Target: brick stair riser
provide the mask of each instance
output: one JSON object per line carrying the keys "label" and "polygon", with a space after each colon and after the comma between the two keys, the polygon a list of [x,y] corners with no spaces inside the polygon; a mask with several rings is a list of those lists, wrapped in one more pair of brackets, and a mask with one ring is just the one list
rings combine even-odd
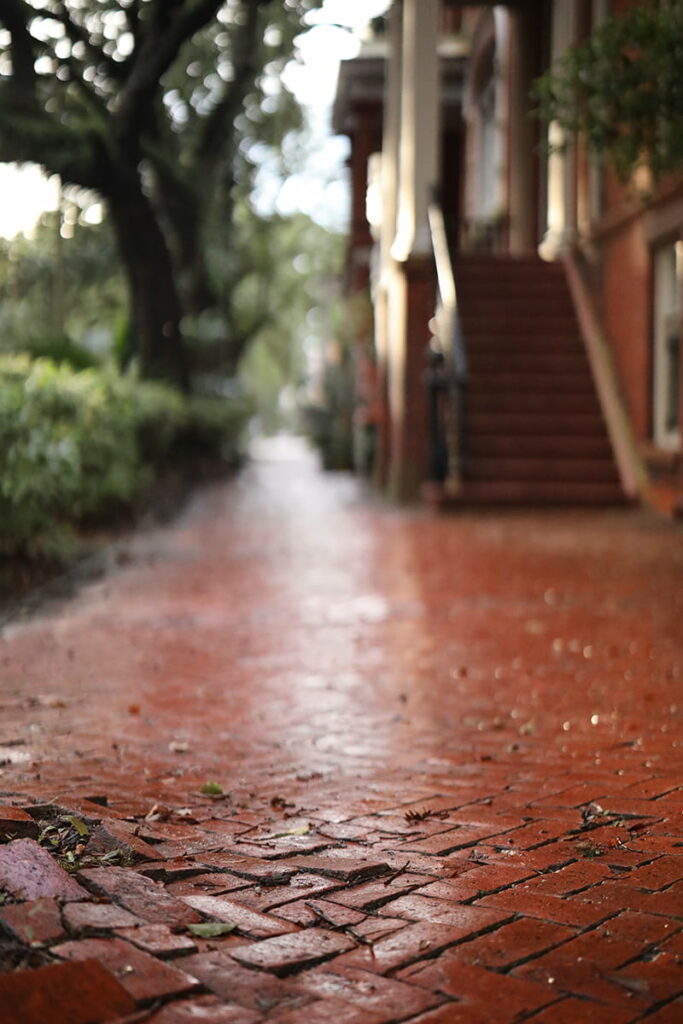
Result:
{"label": "brick stair riser", "polygon": [[541,352],[537,353],[522,353],[510,350],[509,346],[490,352],[468,352],[468,362],[471,379],[480,374],[495,373],[524,374],[535,380],[538,375],[547,374],[568,375],[582,373],[588,374],[588,362],[584,355],[569,354],[565,355]]}
{"label": "brick stair riser", "polygon": [[545,483],[524,481],[504,482],[476,482],[466,482],[458,498],[452,501],[453,505],[481,504],[545,504],[549,505],[566,504],[597,506],[608,504],[624,504],[625,500],[621,488],[615,484],[564,482]]}
{"label": "brick stair riser", "polygon": [[588,414],[599,415],[595,395],[574,394],[514,393],[473,393],[468,391],[467,406],[470,413],[513,413],[522,415],[526,413],[544,414],[551,417],[555,414]]}
{"label": "brick stair riser", "polygon": [[464,317],[477,316],[493,317],[502,316],[523,316],[528,319],[550,317],[559,315],[574,318],[574,310],[566,295],[539,293],[532,291],[525,293],[516,290],[508,295],[491,295],[467,293],[459,296],[459,310]]}
{"label": "brick stair riser", "polygon": [[508,504],[541,503],[603,504],[619,502],[623,495],[562,265],[545,263],[533,257],[521,259],[470,257],[456,262],[456,282],[461,320],[470,363],[465,412],[468,459],[460,503]]}
{"label": "brick stair riser", "polygon": [[611,459],[597,460],[593,459],[545,458],[534,458],[521,451],[518,458],[473,458],[469,460],[467,468],[467,480],[498,481],[585,482],[618,483],[618,475]]}
{"label": "brick stair riser", "polygon": [[514,436],[535,434],[544,435],[557,435],[570,437],[606,437],[602,416],[595,414],[547,414],[526,412],[506,413],[491,411],[475,413],[469,406],[466,415],[466,425],[469,436],[482,435],[505,436]]}
{"label": "brick stair riser", "polygon": [[573,315],[549,315],[542,317],[516,317],[508,313],[502,312],[495,316],[478,317],[469,319],[465,316],[462,320],[464,336],[467,342],[476,337],[506,337],[512,334],[522,338],[530,336],[545,336],[550,348],[556,336],[560,339],[573,339],[580,344],[580,337]]}
{"label": "brick stair riser", "polygon": [[555,373],[518,374],[502,372],[471,372],[468,379],[468,393],[472,395],[500,393],[531,394],[582,394],[594,396],[594,389],[589,373],[577,374]]}
{"label": "brick stair riser", "polygon": [[611,448],[607,437],[594,437],[546,435],[490,435],[480,434],[469,438],[468,450],[471,457],[492,458],[518,457],[521,453],[530,458],[606,459],[611,459],[612,455]]}

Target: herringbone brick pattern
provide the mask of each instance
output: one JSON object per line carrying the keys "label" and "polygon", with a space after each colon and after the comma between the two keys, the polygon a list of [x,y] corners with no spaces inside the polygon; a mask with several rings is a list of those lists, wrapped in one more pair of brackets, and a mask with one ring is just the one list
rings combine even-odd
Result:
{"label": "herringbone brick pattern", "polygon": [[683,707],[683,534],[643,512],[468,514],[449,519],[381,507],[346,478],[323,478],[307,463],[258,463],[238,480],[205,493],[178,524],[131,540],[123,565],[37,617],[9,624],[1,638],[0,851],[0,1018],[4,1024],[85,1024],[90,1021],[232,1024],[387,1024],[673,1022],[683,1019],[683,758],[680,726]]}

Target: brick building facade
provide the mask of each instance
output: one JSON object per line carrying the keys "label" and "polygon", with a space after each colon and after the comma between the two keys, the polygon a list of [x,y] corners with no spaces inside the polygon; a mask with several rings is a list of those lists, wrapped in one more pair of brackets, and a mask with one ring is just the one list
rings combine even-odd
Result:
{"label": "brick building facade", "polygon": [[376,479],[395,498],[414,498],[423,490],[440,501],[608,503],[641,498],[660,480],[673,506],[681,497],[681,285],[683,234],[683,178],[668,180],[645,205],[588,154],[578,138],[566,138],[562,149],[547,153],[548,128],[532,115],[531,85],[561,54],[611,15],[631,5],[625,0],[523,0],[505,5],[456,3],[439,0],[397,0],[389,10],[385,32],[342,68],[335,112],[336,130],[350,135],[353,220],[349,241],[347,293],[368,289],[373,299],[376,373]]}

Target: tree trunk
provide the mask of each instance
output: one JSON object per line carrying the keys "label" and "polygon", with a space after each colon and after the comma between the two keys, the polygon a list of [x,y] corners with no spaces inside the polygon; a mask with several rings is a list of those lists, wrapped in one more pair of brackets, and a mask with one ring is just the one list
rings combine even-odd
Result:
{"label": "tree trunk", "polygon": [[181,309],[169,251],[152,206],[144,193],[136,170],[121,177],[108,192],[108,201],[120,253],[129,288],[132,333],[141,373],[145,377],[166,380],[186,391],[189,386],[187,367],[180,329]]}
{"label": "tree trunk", "polygon": [[157,183],[159,211],[171,245],[186,312],[192,315],[197,315],[218,305],[218,298],[212,286],[205,257],[202,234],[206,214],[196,190],[178,181],[172,183],[168,179]]}

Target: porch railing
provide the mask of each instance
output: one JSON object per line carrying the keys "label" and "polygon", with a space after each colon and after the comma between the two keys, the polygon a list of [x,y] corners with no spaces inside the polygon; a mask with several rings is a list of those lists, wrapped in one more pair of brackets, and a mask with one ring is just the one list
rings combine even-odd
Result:
{"label": "porch railing", "polygon": [[429,324],[433,336],[429,354],[429,368],[427,372],[430,452],[430,478],[433,483],[442,484],[445,494],[458,492],[466,469],[467,449],[465,410],[467,379],[467,359],[458,305],[455,278],[442,208],[435,198],[429,206],[429,221],[436,267],[437,285],[437,300],[435,314]]}

